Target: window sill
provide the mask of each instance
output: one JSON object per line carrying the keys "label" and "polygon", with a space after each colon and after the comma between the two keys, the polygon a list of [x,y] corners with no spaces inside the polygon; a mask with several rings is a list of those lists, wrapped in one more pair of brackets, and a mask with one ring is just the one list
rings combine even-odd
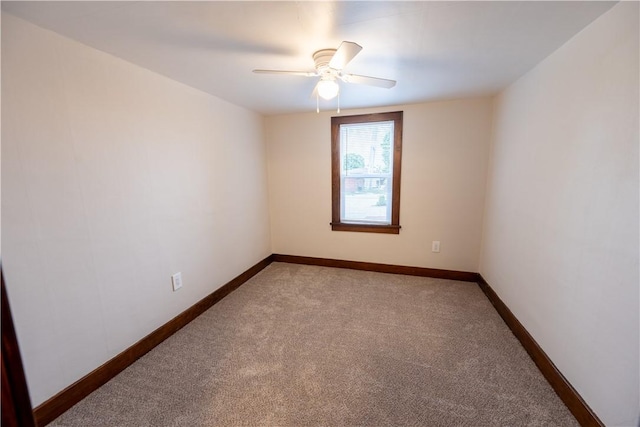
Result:
{"label": "window sill", "polygon": [[362,232],[378,233],[393,234],[399,234],[401,226],[399,225],[386,225],[366,224],[344,223],[338,223],[332,222],[330,224],[333,231],[339,231]]}

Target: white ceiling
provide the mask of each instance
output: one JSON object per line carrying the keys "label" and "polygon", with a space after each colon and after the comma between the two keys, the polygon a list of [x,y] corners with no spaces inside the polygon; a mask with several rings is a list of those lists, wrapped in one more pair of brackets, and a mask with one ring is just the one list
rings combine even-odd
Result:
{"label": "white ceiling", "polygon": [[[2,1],[2,10],[236,104],[264,114],[273,114],[315,110],[315,102],[310,96],[317,79],[297,76],[260,75],[250,72],[255,68],[295,70],[313,70],[312,52],[325,48],[336,48],[342,40],[354,41],[364,48],[346,68],[347,72],[397,80],[396,88],[386,89],[359,85],[341,84],[341,108],[354,108],[393,105],[495,93],[517,79],[616,3],[614,2],[572,1],[562,2],[430,2],[424,1],[404,2],[388,1],[366,2],[347,1],[327,2],[300,1],[216,2],[201,1],[83,2],[14,2]],[[335,108],[337,101],[321,101],[321,109]]]}

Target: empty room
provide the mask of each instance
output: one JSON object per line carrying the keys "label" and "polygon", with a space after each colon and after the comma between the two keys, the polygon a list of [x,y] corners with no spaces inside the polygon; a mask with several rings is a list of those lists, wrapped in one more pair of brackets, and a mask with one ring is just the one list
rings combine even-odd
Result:
{"label": "empty room", "polygon": [[640,3],[599,1],[330,1],[1,1],[2,425],[8,426],[640,426],[640,167]]}

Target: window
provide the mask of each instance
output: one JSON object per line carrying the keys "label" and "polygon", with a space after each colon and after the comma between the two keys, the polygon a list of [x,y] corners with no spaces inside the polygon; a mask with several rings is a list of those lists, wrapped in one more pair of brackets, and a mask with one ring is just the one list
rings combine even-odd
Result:
{"label": "window", "polygon": [[332,117],[331,126],[332,150],[332,230],[341,231],[354,231],[399,234],[400,177],[402,144],[402,112]]}

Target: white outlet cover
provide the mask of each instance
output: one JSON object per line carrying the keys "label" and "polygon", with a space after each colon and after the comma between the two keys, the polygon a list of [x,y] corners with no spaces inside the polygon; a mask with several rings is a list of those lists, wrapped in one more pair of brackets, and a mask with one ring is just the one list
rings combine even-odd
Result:
{"label": "white outlet cover", "polygon": [[433,241],[432,244],[432,252],[437,253],[441,252],[440,251],[440,241]]}
{"label": "white outlet cover", "polygon": [[173,291],[176,291],[182,287],[182,281],[181,272],[179,272],[177,273],[172,275],[171,277],[172,281]]}

